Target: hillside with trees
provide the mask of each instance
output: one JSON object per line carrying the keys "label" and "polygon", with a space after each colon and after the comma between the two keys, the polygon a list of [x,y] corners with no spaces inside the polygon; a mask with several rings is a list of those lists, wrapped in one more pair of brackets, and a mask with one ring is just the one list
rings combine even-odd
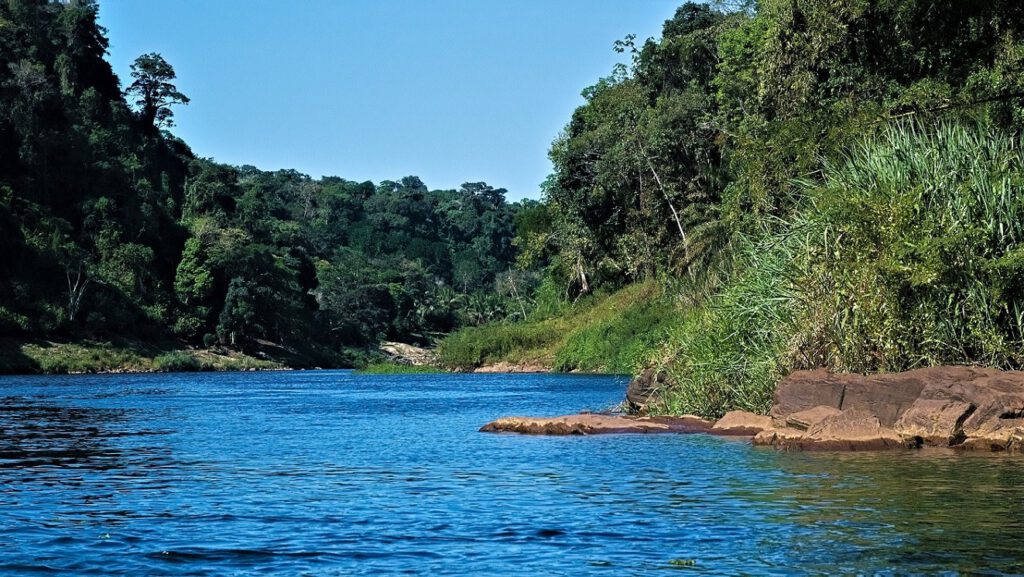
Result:
{"label": "hillside with trees", "polygon": [[[661,411],[719,416],[732,408],[766,411],[775,382],[792,370],[816,367],[868,373],[942,364],[971,364],[1019,369],[1024,348],[1024,153],[1020,152],[1024,102],[1024,4],[1010,0],[978,2],[903,0],[764,0],[709,4],[685,3],[664,26],[661,38],[642,41],[628,35],[614,47],[630,59],[583,92],[585,99],[549,150],[556,171],[546,182],[544,202],[522,233],[520,265],[545,271],[546,302],[524,322],[462,331],[442,344],[443,359],[463,367],[513,358],[539,361],[565,369],[655,371],[661,375]],[[544,329],[568,314],[594,318],[566,338]],[[598,314],[611,294],[639,296]],[[631,354],[626,358],[608,357],[609,339]],[[622,293],[639,283],[659,289]]]}
{"label": "hillside with trees", "polygon": [[375,184],[330,177],[315,179],[291,170],[263,171],[250,166],[230,167],[197,156],[171,132],[175,110],[190,101],[175,85],[175,70],[158,53],[143,54],[132,65],[131,80],[124,87],[105,59],[108,43],[93,0],[0,2],[0,244],[0,330],[9,371],[38,369],[18,356],[17,348],[24,342],[159,342],[164,349],[200,347],[285,355],[291,365],[353,366],[385,339],[427,344],[441,333],[522,313],[511,292],[518,285],[529,291],[529,277],[512,269],[516,253],[512,244],[520,203],[506,203],[504,189],[471,182],[456,190],[431,190],[415,176]]}
{"label": "hillside with trees", "polygon": [[197,156],[171,132],[175,112],[190,101],[175,85],[175,70],[158,53],[140,55],[124,85],[105,60],[107,41],[92,0],[0,2],[0,363],[8,370],[70,370],[68,363],[41,364],[24,351],[59,344],[118,343],[163,352],[184,349],[242,353],[297,366],[352,366],[366,361],[383,339],[427,345],[450,333],[439,348],[443,364],[464,370],[503,361],[556,369],[635,373],[649,368],[660,377],[660,411],[716,416],[732,408],[766,410],[775,381],[793,370],[816,367],[867,373],[952,363],[1018,368],[1024,363],[1024,154],[1021,150],[1024,89],[1024,6],[1014,0],[971,2],[923,0],[771,0],[683,4],[653,40],[627,36],[613,46],[627,61],[583,91],[584,100],[550,148],[554,170],[543,186],[543,201],[506,202],[504,189],[471,182],[456,190],[431,190],[415,176],[375,183],[219,164]]}

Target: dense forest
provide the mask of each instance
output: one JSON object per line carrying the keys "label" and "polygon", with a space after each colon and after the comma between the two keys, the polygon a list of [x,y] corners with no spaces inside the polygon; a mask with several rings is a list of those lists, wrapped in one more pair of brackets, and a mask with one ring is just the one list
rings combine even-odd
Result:
{"label": "dense forest", "polygon": [[585,318],[590,325],[566,337],[553,333],[554,317],[546,309],[519,323],[461,331],[442,345],[448,363],[469,366],[502,358],[540,359],[559,368],[614,369],[635,372],[648,367],[660,373],[662,411],[717,416],[732,408],[766,411],[775,381],[793,369],[820,367],[859,372],[888,371],[947,363],[1019,368],[1024,360],[1024,158],[1020,147],[1024,113],[1024,4],[1014,0],[762,0],[683,5],[664,26],[661,38],[641,41],[629,35],[614,46],[630,60],[583,92],[585,99],[550,149],[555,171],[545,184],[542,211],[523,232],[521,264],[545,270],[549,281],[598,312],[604,295],[631,286],[657,287],[617,294],[617,310],[589,313],[576,306],[555,314]]}
{"label": "dense forest", "polygon": [[0,244],[0,336],[16,339],[107,339],[170,340],[193,346],[256,350],[267,344],[297,353],[310,364],[349,366],[384,338],[428,344],[437,334],[522,313],[513,296],[518,287],[530,291],[530,276],[513,270],[516,214],[527,205],[507,203],[502,189],[471,182],[456,190],[431,190],[414,176],[375,184],[328,177],[317,180],[290,170],[266,172],[250,166],[232,167],[197,157],[171,131],[174,109],[190,100],[174,86],[175,69],[157,53],[139,56],[125,87],[105,60],[107,41],[93,0],[12,0],[0,2]]}
{"label": "dense forest", "polygon": [[795,369],[819,367],[868,373],[942,364],[974,364],[1017,369],[1024,363],[1024,184],[1024,5],[1016,0],[766,0],[683,4],[664,25],[660,39],[625,37],[613,46],[627,61],[583,91],[584,101],[551,145],[553,172],[543,185],[543,201],[505,202],[504,191],[479,182],[432,192],[416,176],[375,184],[223,165],[197,156],[168,130],[187,97],[174,86],[175,70],[156,53],[139,56],[124,87],[105,60],[107,42],[93,1],[8,0],[0,3],[0,307],[0,334],[18,341],[130,338],[240,351],[287,350],[318,366],[352,366],[384,339],[429,344],[441,338],[440,362],[462,370],[497,361],[533,363],[555,369],[630,372],[653,369],[661,386],[661,410],[717,416],[734,407],[764,411],[777,378]]}

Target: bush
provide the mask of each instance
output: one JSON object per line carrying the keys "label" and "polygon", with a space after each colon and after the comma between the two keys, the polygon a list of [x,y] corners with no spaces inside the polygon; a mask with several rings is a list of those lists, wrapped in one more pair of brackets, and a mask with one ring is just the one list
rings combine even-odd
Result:
{"label": "bush", "polygon": [[455,368],[466,369],[474,368],[489,362],[504,360],[510,355],[517,352],[544,348],[559,338],[560,334],[555,327],[545,323],[514,323],[510,324],[496,324],[466,328],[449,335],[439,346],[439,359],[443,365]]}
{"label": "bush", "polygon": [[792,228],[814,231],[814,246],[799,283],[803,287],[794,352],[818,365],[857,372],[904,370],[920,366],[955,363],[978,363],[1006,368],[1020,367],[1024,303],[1024,159],[1019,138],[977,126],[945,123],[934,126],[915,124],[893,125],[854,149],[837,163],[826,164],[824,183],[806,185],[807,203]]}
{"label": "bush", "polygon": [[0,335],[16,335],[29,333],[31,326],[29,318],[22,314],[12,311],[0,305]]}

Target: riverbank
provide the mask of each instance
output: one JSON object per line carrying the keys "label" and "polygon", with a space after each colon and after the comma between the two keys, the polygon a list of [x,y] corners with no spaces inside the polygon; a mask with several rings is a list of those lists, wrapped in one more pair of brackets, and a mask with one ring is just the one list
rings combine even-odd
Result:
{"label": "riverbank", "polygon": [[444,367],[465,372],[577,372],[619,374],[633,374],[652,350],[658,347],[673,320],[676,307],[662,285],[654,280],[630,285],[615,292],[587,296],[575,302],[561,302],[541,306],[525,320],[464,328],[446,337],[438,346],[438,363]]}
{"label": "riverbank", "polygon": [[[964,366],[941,366],[899,373],[867,375],[833,373],[825,370],[797,371],[779,382],[775,390],[771,411],[767,416],[736,410],[715,421],[693,416],[674,417],[626,415],[597,415],[586,413],[556,417],[505,417],[482,426],[481,431],[549,435],[583,435],[609,433],[702,433],[749,436],[753,444],[785,450],[846,451],[938,447],[962,450],[1024,452],[1024,372]],[[650,391],[650,375],[639,380]],[[635,401],[638,387],[631,387]]]}
{"label": "riverbank", "polygon": [[60,341],[38,340],[27,341],[5,338],[0,340],[0,374],[65,374],[230,371],[282,370],[317,367],[314,359],[269,343],[264,344],[250,354],[245,352],[223,348],[191,348],[182,343],[174,341],[149,342],[129,339]]}

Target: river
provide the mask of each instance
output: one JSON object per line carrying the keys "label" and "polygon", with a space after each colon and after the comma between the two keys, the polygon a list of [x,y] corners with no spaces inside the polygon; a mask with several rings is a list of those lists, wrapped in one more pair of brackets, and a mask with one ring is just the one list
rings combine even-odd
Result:
{"label": "river", "polygon": [[341,575],[364,574],[493,575],[640,575],[672,570],[706,574],[1024,574],[1024,457],[924,452],[865,454],[799,454],[752,448],[746,442],[699,435],[540,438],[477,433],[484,422],[509,414],[550,415],[612,406],[623,396],[625,378],[553,375],[444,375],[364,376],[342,371],[307,372],[0,377],[0,575]]}

